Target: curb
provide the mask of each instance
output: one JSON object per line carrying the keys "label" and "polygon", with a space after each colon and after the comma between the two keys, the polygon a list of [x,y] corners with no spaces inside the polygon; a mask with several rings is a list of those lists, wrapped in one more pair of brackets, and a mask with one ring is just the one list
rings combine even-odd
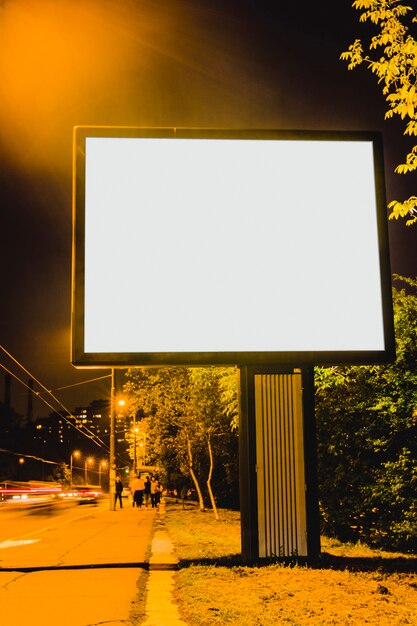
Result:
{"label": "curb", "polygon": [[178,609],[173,596],[175,585],[174,577],[179,563],[174,551],[174,547],[164,526],[163,521],[166,515],[165,504],[162,499],[155,523],[159,526],[154,534],[151,545],[151,555],[149,559],[149,573],[146,588],[146,619],[141,626],[188,626],[185,622],[181,620]]}

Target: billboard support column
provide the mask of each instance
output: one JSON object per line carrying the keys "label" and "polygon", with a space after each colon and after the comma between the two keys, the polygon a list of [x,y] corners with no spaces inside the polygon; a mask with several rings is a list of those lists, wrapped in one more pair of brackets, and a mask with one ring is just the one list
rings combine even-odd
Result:
{"label": "billboard support column", "polygon": [[240,367],[240,480],[242,555],[247,562],[265,558],[316,558],[320,552],[316,448],[314,417],[314,386],[313,367],[302,371],[289,366],[283,367]]}
{"label": "billboard support column", "polygon": [[258,527],[257,504],[256,457],[256,431],[253,410],[254,405],[253,390],[253,385],[250,380],[251,374],[248,367],[239,367],[239,472],[240,494],[241,530],[241,547],[243,560],[253,561],[258,559]]}
{"label": "billboard support column", "polygon": [[304,451],[306,482],[306,503],[307,525],[307,548],[309,557],[316,558],[320,555],[320,525],[319,502],[318,477],[317,446],[316,423],[315,415],[314,392],[314,366],[303,368],[302,372],[303,388],[303,417],[304,439]]}

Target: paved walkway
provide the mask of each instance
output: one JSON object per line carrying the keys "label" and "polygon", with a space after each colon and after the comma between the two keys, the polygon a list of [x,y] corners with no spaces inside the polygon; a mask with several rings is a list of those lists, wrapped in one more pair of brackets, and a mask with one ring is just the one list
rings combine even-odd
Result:
{"label": "paved walkway", "polygon": [[157,514],[156,525],[152,542],[151,551],[151,556],[149,562],[149,575],[147,585],[147,592],[146,609],[147,619],[142,626],[186,626],[186,623],[181,620],[179,614],[177,606],[173,600],[174,578],[176,566],[178,561],[174,553],[173,545],[166,530],[163,528],[163,522],[165,515],[165,508],[163,501]]}
{"label": "paved walkway", "polygon": [[[87,512],[86,519],[66,526],[71,534],[70,549],[58,546],[57,551],[51,549],[59,543],[59,532],[52,524],[50,529],[45,529],[45,538],[29,547],[24,545],[11,551],[4,549],[4,568],[0,573],[0,624],[18,626],[126,626],[132,623],[130,617],[138,592],[138,581],[143,585],[146,579],[146,626],[184,626],[180,619],[172,595],[176,563],[172,544],[164,527],[165,508],[163,502],[159,511],[134,509],[126,503],[124,509],[115,511],[92,509]],[[80,524],[89,526],[88,539],[83,539],[78,528]],[[144,567],[145,555],[151,542],[151,555],[149,561],[149,573]],[[25,565],[33,571],[23,571]]]}

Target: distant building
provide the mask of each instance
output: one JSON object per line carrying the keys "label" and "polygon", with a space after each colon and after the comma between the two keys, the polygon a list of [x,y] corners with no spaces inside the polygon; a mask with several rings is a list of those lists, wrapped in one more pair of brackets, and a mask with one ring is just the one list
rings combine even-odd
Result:
{"label": "distant building", "polygon": [[92,453],[97,449],[92,440],[96,437],[109,447],[110,434],[109,402],[105,400],[94,400],[88,406],[78,407],[71,413],[63,411],[51,413],[48,417],[36,419],[33,425],[33,438],[41,449],[55,450],[60,457],[60,452],[67,457],[74,448],[84,449],[87,453]]}
{"label": "distant building", "polygon": [[[104,440],[110,436],[110,409],[109,402],[105,400],[95,400],[85,407],[77,407],[74,412],[75,422],[79,432],[85,432],[87,428],[89,432]],[[108,444],[108,438],[106,442]]]}

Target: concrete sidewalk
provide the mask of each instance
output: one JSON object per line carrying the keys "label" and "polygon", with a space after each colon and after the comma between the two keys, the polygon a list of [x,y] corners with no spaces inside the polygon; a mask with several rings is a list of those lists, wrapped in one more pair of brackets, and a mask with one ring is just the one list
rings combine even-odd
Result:
{"label": "concrete sidewalk", "polygon": [[[149,565],[146,586],[146,618],[141,626],[188,626],[180,618],[177,606],[173,598],[174,584],[174,578],[178,562],[174,552],[174,547],[165,528],[164,521],[166,510],[163,498],[158,510],[133,509],[133,516],[153,524],[150,548]],[[123,531],[119,534],[119,544],[122,554],[127,547],[131,551],[132,540],[134,541],[136,531],[130,525],[131,512],[123,511],[113,512],[118,515],[117,520],[118,529]],[[137,590],[135,586],[135,592],[132,596],[129,611],[122,620],[111,621],[111,615],[107,614],[107,619],[102,622],[108,626],[118,626],[131,623],[129,619],[130,609],[136,598]],[[123,569],[121,573],[125,590],[127,589],[127,581],[128,573]],[[115,571],[115,576],[118,582],[119,590],[119,571]],[[98,621],[85,626],[93,626],[103,623]],[[137,570],[131,570],[136,573],[138,579]]]}
{"label": "concrete sidewalk", "polygon": [[[78,516],[70,523],[55,524],[52,517],[37,535],[41,539],[29,546],[23,545],[8,553],[6,564],[4,552],[3,569],[0,573],[0,624],[19,626],[126,626],[133,623],[132,616],[140,588],[145,592],[146,616],[142,626],[184,626],[172,596],[177,559],[164,525],[165,507],[163,501],[159,510],[133,509],[131,503],[125,501],[123,509],[112,511],[105,507],[80,508]],[[63,546],[59,527],[69,534],[70,540]]]}
{"label": "concrete sidewalk", "polygon": [[[126,501],[124,508],[114,511],[101,507],[81,508],[79,517],[72,524],[63,524],[70,535],[69,547],[60,546],[60,524],[56,525],[52,518],[38,535],[39,541],[28,546],[23,541],[21,546],[7,553],[7,563],[3,560],[3,569],[0,573],[0,624],[12,624],[16,626],[82,626],[118,626],[132,624],[131,613],[138,594],[138,580],[144,585],[147,578],[149,547],[152,537],[157,510],[134,509]],[[159,593],[157,599],[150,595],[147,605],[147,615],[151,615],[156,601],[160,607],[164,596]],[[171,619],[157,624],[171,625]],[[151,591],[153,578],[151,573],[149,577]]]}
{"label": "concrete sidewalk", "polygon": [[[165,502],[163,497],[159,509],[150,509],[133,510],[133,515],[140,519],[153,524],[152,532],[153,534],[150,547],[149,568],[146,586],[146,619],[141,626],[188,626],[180,618],[177,606],[173,598],[175,572],[177,568],[178,561],[175,555],[173,545],[165,528],[164,521],[166,514]],[[119,544],[123,552],[126,546],[131,546],[135,536],[135,531],[132,532],[129,520],[131,513],[125,514],[124,511],[120,512],[116,511],[120,516],[117,520],[119,529],[126,525],[126,530],[120,538]],[[119,626],[123,622],[119,621],[105,621],[106,626]],[[134,601],[138,591],[135,587],[135,593],[132,597],[131,605]],[[123,621],[125,625],[131,623],[126,617]],[[123,577],[125,581],[128,575],[124,570]],[[116,572],[116,577],[119,578],[119,572]]]}
{"label": "concrete sidewalk", "polygon": [[164,519],[166,514],[164,501],[162,501],[157,515],[151,547],[151,555],[149,561],[149,572],[147,584],[146,609],[147,618],[142,626],[187,626],[180,618],[177,606],[173,598],[175,569],[178,562],[174,552],[173,545],[164,526]]}

